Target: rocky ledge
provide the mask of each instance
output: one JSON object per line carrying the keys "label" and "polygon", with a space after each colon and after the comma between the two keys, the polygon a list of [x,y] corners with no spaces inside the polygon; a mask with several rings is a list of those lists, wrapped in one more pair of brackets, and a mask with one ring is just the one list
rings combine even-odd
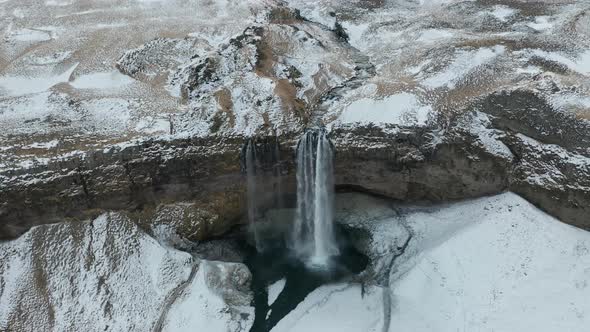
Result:
{"label": "rocky ledge", "polygon": [[[590,159],[561,146],[536,140],[518,131],[498,129],[503,120],[480,111],[473,111],[452,120],[445,128],[438,126],[342,126],[332,128],[330,136],[336,148],[335,173],[337,187],[343,190],[362,191],[408,202],[443,202],[513,191],[565,222],[584,228],[590,228],[587,214],[590,204]],[[83,220],[109,210],[123,210],[146,220],[158,220],[159,211],[176,210],[182,217],[181,235],[192,240],[201,240],[223,234],[236,224],[243,222],[247,203],[247,184],[240,156],[246,137],[213,136],[205,138],[145,141],[137,145],[90,152],[81,157],[52,162],[38,168],[3,173],[2,203],[3,237],[14,237],[34,225],[70,219]],[[261,180],[264,194],[257,199],[260,205],[272,205],[277,184],[282,185],[282,195],[291,196],[295,194],[294,151],[295,137],[259,137],[255,146],[262,165],[271,170],[278,166],[281,174]],[[578,129],[569,127],[566,122],[555,122],[554,130],[566,135],[579,135]],[[275,153],[271,145],[280,146],[278,155],[267,157]],[[490,113],[498,110],[487,108]]]}
{"label": "rocky ledge", "polygon": [[[402,1],[353,3],[345,2],[265,1],[243,2],[236,6],[197,0],[177,3],[139,2],[116,8],[103,3],[34,6],[28,2],[3,2],[2,19],[10,24],[4,32],[6,48],[0,51],[0,138],[0,238],[14,238],[35,225],[92,218],[112,209],[131,215],[141,226],[176,219],[163,217],[174,210],[180,232],[189,239],[200,240],[217,236],[244,221],[247,191],[241,152],[248,140],[254,139],[260,165],[274,175],[261,179],[259,205],[271,205],[278,185],[287,202],[294,192],[294,150],[298,137],[308,127],[326,126],[336,149],[335,173],[338,189],[373,193],[402,201],[440,202],[514,191],[564,222],[590,229],[590,124],[588,114],[590,36],[587,5],[551,1],[534,3],[479,1],[445,1],[430,5]],[[111,45],[98,60],[90,54],[106,44]],[[146,24],[156,12],[162,21],[155,25]],[[78,38],[88,41],[80,44],[63,42]],[[173,33],[168,30],[183,25]]]}

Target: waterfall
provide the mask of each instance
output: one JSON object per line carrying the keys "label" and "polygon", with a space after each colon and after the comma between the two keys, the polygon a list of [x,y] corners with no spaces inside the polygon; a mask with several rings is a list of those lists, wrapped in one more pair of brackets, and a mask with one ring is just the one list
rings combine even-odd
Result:
{"label": "waterfall", "polygon": [[296,218],[293,226],[292,241],[292,247],[300,257],[308,261],[313,265],[326,265],[331,256],[337,255],[339,251],[335,241],[333,225],[333,192],[334,188],[333,171],[333,149],[325,130],[311,130],[305,133],[298,143],[297,152],[297,207]]}
{"label": "waterfall", "polygon": [[256,177],[257,173],[257,167],[256,148],[253,140],[248,140],[246,144],[244,157],[247,182],[247,191],[248,219],[250,227],[254,235],[255,244],[258,251],[261,251],[261,243],[258,229],[255,224],[258,215],[257,196],[257,181]]}
{"label": "waterfall", "polygon": [[273,139],[267,138],[258,139],[252,138],[247,140],[242,148],[241,155],[242,169],[246,177],[247,193],[247,207],[249,227],[255,241],[257,250],[260,252],[264,250],[264,242],[265,226],[260,221],[263,208],[270,208],[269,202],[273,202],[273,208],[280,208],[283,206],[282,195],[282,180],[281,151],[278,136]]}
{"label": "waterfall", "polygon": [[[331,257],[340,254],[335,239],[333,224],[333,193],[334,189],[333,170],[333,148],[324,129],[307,131],[298,142],[296,157],[297,161],[296,177],[297,181],[297,201],[296,214],[292,232],[287,242],[299,259],[316,266],[323,266],[327,265]],[[268,226],[258,222],[260,218],[260,207],[269,208],[269,202],[274,202],[274,208],[283,207],[282,196],[282,170],[280,157],[281,151],[277,138],[257,140],[249,139],[243,147],[241,158],[247,184],[247,205],[249,226],[259,252],[264,250],[264,238],[268,238]]]}

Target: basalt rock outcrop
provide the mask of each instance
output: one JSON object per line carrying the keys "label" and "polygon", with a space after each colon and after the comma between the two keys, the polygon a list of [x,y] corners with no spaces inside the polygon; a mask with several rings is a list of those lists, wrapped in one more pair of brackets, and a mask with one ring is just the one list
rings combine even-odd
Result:
{"label": "basalt rock outcrop", "polygon": [[[246,209],[246,181],[239,157],[245,139],[241,137],[216,139],[208,139],[145,142],[141,146],[106,152],[100,151],[81,160],[63,162],[41,168],[37,173],[12,174],[1,192],[2,201],[3,235],[9,237],[16,236],[33,225],[69,219],[83,219],[106,210],[124,210],[133,212],[149,227],[153,219],[163,224],[168,219],[179,219],[178,231],[186,238],[200,240],[223,234],[237,223],[242,222]],[[475,133],[472,129],[456,124],[447,128],[444,135],[440,135],[441,128],[359,126],[334,128],[330,135],[336,149],[335,164],[336,185],[342,190],[359,190],[400,200],[437,202],[489,195],[508,190],[515,191],[564,221],[585,228],[589,227],[585,214],[589,197],[589,160],[560,146],[543,144],[521,133],[507,132],[485,127],[495,138],[486,136],[489,132]],[[294,138],[281,143],[279,180],[282,184],[282,194],[293,197],[294,191]],[[259,204],[270,207],[276,198],[273,190],[277,180],[270,177],[261,181]],[[270,150],[260,139],[256,149],[261,159]],[[272,172],[274,165],[267,162],[266,167]],[[175,202],[185,202],[181,206],[167,205]],[[469,119],[468,124],[481,120]]]}

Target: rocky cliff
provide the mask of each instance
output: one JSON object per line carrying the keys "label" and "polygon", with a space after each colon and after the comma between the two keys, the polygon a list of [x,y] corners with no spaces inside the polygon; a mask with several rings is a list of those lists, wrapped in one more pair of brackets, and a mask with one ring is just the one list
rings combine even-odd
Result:
{"label": "rocky cliff", "polygon": [[[586,228],[590,227],[587,215],[590,198],[590,125],[588,121],[589,57],[588,5],[565,2],[505,3],[484,1],[420,4],[403,1],[350,3],[346,2],[264,1],[231,3],[200,1],[164,3],[158,1],[114,7],[105,2],[46,4],[40,8],[26,2],[3,2],[5,46],[1,52],[0,121],[3,127],[0,168],[0,237],[13,238],[33,225],[90,218],[109,210],[122,210],[152,217],[167,205],[184,202],[194,211],[185,213],[192,238],[202,239],[221,234],[240,221],[245,211],[245,182],[239,156],[245,140],[256,137],[261,155],[266,141],[277,140],[280,145],[281,176],[286,196],[294,192],[294,146],[299,135],[309,126],[327,126],[336,149],[336,177],[338,187],[370,192],[405,201],[448,201],[512,190],[567,223]],[[159,23],[149,24],[157,14]]]}

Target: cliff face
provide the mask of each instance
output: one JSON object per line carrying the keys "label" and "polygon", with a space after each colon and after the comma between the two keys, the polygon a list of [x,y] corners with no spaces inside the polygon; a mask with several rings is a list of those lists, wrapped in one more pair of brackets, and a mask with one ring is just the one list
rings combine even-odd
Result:
{"label": "cliff face", "polygon": [[[330,135],[336,148],[335,171],[336,183],[341,189],[358,190],[377,194],[403,201],[423,201],[438,202],[468,198],[508,191],[516,192],[563,221],[584,228],[590,227],[586,214],[590,200],[590,163],[588,158],[558,145],[543,143],[521,133],[496,129],[485,113],[471,113],[448,128],[351,126],[334,128]],[[106,210],[124,210],[154,219],[158,210],[176,202],[190,203],[195,212],[185,219],[192,231],[182,231],[183,235],[191,239],[202,239],[220,235],[243,220],[247,204],[245,176],[240,164],[240,154],[245,137],[211,137],[204,139],[153,140],[118,150],[90,152],[85,158],[51,163],[35,171],[31,169],[11,175],[0,194],[2,198],[3,237],[17,236],[33,225],[60,221],[65,218],[86,219]],[[295,194],[293,138],[280,143],[280,177],[261,177],[258,202],[262,206],[272,206],[277,182],[281,182],[282,194],[287,196]],[[258,156],[268,153],[264,140],[258,139]],[[561,128],[566,134],[570,128]]]}
{"label": "cliff face", "polygon": [[1,3],[5,46],[0,52],[0,238],[14,238],[34,225],[91,218],[111,209],[131,212],[148,227],[171,209],[182,216],[181,234],[195,240],[220,235],[242,220],[246,209],[246,184],[239,157],[245,141],[255,136],[260,157],[265,155],[267,141],[279,141],[280,176],[261,180],[260,205],[270,205],[279,178],[286,196],[294,194],[294,149],[298,136],[309,126],[325,125],[336,148],[335,174],[338,187],[370,192],[405,201],[448,201],[512,190],[567,223],[589,229],[590,183],[589,60],[588,5],[552,1],[531,3],[478,1],[470,2],[444,1],[429,5],[403,1],[332,2],[276,1],[215,2],[196,1],[156,2],[95,2],[36,5],[26,1]]}

